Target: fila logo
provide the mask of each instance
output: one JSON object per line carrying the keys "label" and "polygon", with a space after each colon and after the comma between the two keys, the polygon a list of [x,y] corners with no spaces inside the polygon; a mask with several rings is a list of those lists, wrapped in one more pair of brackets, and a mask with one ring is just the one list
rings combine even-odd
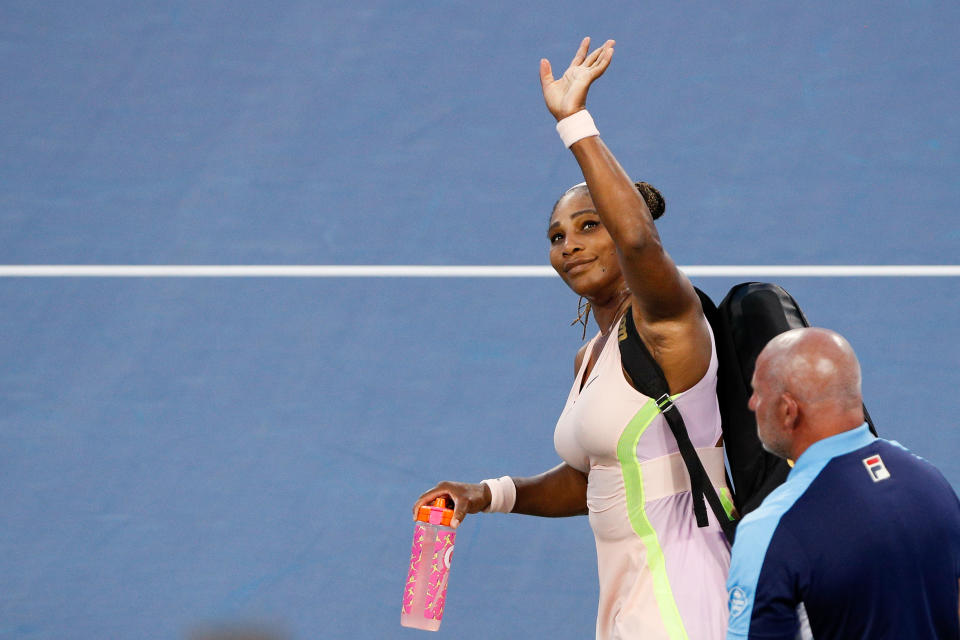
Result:
{"label": "fila logo", "polygon": [[879,455],[874,455],[862,460],[864,465],[870,474],[874,482],[878,482],[890,478],[891,476]]}

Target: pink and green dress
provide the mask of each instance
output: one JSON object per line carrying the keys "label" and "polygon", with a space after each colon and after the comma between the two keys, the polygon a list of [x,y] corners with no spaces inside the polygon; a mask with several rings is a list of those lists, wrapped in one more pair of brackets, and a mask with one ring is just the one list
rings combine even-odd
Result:
{"label": "pink and green dress", "polygon": [[[608,340],[587,380],[582,379],[589,357],[585,357],[557,425],[554,438],[556,450],[567,463],[588,475],[587,500],[589,520],[596,542],[600,593],[596,634],[598,640],[640,639],[645,640],[721,640],[725,635],[727,620],[726,580],[730,554],[729,545],[709,508],[710,527],[698,528],[694,514],[688,476],[673,436],[653,400],[634,389],[624,377],[616,335]],[[729,509],[722,448],[715,446],[722,434],[716,394],[717,357],[714,345],[708,371],[695,386],[673,398],[682,413],[692,441],[712,481]],[[586,353],[590,353],[600,334],[589,343]]]}

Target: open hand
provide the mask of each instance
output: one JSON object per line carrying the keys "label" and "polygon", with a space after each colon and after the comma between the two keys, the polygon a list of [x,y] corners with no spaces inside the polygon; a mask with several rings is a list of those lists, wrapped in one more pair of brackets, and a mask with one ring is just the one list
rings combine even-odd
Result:
{"label": "open hand", "polygon": [[546,106],[558,121],[585,108],[586,95],[589,87],[595,79],[601,76],[609,65],[614,52],[615,40],[608,40],[599,48],[588,54],[590,38],[586,37],[582,41],[570,65],[559,79],[554,79],[550,62],[546,59],[540,60],[540,75]]}

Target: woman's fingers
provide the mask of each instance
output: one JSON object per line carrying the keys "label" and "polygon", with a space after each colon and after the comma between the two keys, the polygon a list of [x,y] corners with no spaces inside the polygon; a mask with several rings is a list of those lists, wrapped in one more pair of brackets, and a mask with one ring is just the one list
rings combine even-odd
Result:
{"label": "woman's fingers", "polygon": [[570,67],[582,64],[587,54],[590,42],[590,37],[585,37],[581,42],[574,57],[571,62]]}
{"label": "woman's fingers", "polygon": [[425,492],[418,498],[413,507],[413,515],[415,519],[420,508],[439,497],[448,496],[452,498],[448,489],[444,487],[444,483],[440,483],[435,487]]}
{"label": "woman's fingers", "polygon": [[609,65],[612,59],[614,52],[614,48],[611,46],[604,49],[604,52],[593,67],[597,74],[602,74]]}
{"label": "woman's fingers", "polygon": [[594,66],[599,66],[606,59],[608,64],[610,55],[606,55],[609,49],[611,56],[615,40],[607,40],[603,45],[592,52],[583,60],[583,66],[593,67]]}
{"label": "woman's fingers", "polygon": [[590,37],[582,39],[570,66],[560,78],[555,78],[549,61],[545,58],[541,59],[539,72],[543,94],[548,110],[559,120],[585,108],[586,94],[592,82],[603,74],[612,59],[614,40],[608,40],[596,50],[589,52]]}
{"label": "woman's fingers", "polygon": [[468,500],[464,499],[454,499],[454,512],[450,523],[453,528],[458,527],[467,513]]}
{"label": "woman's fingers", "polygon": [[600,56],[604,51],[604,47],[600,47],[591,52],[583,61],[582,66],[589,67],[596,63]]}
{"label": "woman's fingers", "polygon": [[457,527],[466,515],[480,510],[475,504],[477,491],[483,485],[475,485],[464,483],[443,481],[435,487],[422,494],[414,504],[413,515],[415,520],[421,506],[425,505],[440,497],[446,497],[452,500],[454,513],[452,517],[451,526]]}
{"label": "woman's fingers", "polygon": [[[590,38],[586,36],[582,41],[565,75],[570,73],[572,69],[579,67],[585,67],[591,70],[604,70],[609,63],[613,53],[614,40],[608,40],[601,46],[588,54]],[[541,85],[545,89],[557,81],[552,74],[552,67],[548,59],[540,59],[540,73]]]}
{"label": "woman's fingers", "polygon": [[545,90],[555,80],[552,73],[552,68],[549,61],[546,59],[541,59],[540,64],[540,77],[542,86]]}

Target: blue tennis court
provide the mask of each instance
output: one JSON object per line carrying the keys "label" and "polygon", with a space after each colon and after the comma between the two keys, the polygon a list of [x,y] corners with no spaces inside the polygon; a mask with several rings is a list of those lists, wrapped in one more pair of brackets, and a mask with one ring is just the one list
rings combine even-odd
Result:
{"label": "blue tennis court", "polygon": [[[98,0],[78,5],[5,2],[0,9],[0,85],[0,263],[12,265],[546,265],[546,224],[553,202],[580,174],[558,139],[541,97],[536,67],[541,56],[564,68],[581,36],[618,39],[615,61],[591,93],[590,107],[602,134],[627,170],[661,189],[668,203],[660,235],[680,265],[958,265],[960,231],[954,210],[960,196],[958,5],[939,2],[760,4],[645,7],[617,0],[591,12],[572,2],[485,6],[475,3],[145,2],[130,6]],[[0,277],[0,639],[184,638],[200,627],[227,622],[261,624],[298,639],[416,637],[398,623],[412,531],[411,502],[438,480],[535,474],[557,463],[552,430],[569,388],[580,332],[571,326],[578,300],[557,278],[212,278]],[[960,488],[955,391],[960,384],[958,277],[780,277],[812,320],[846,335],[863,363],[866,402],[881,432],[935,463]],[[469,518],[458,533],[442,635],[453,638],[591,638],[597,598],[594,540],[585,518],[550,520],[494,515]],[[717,299],[741,277],[701,277],[693,281]]]}

